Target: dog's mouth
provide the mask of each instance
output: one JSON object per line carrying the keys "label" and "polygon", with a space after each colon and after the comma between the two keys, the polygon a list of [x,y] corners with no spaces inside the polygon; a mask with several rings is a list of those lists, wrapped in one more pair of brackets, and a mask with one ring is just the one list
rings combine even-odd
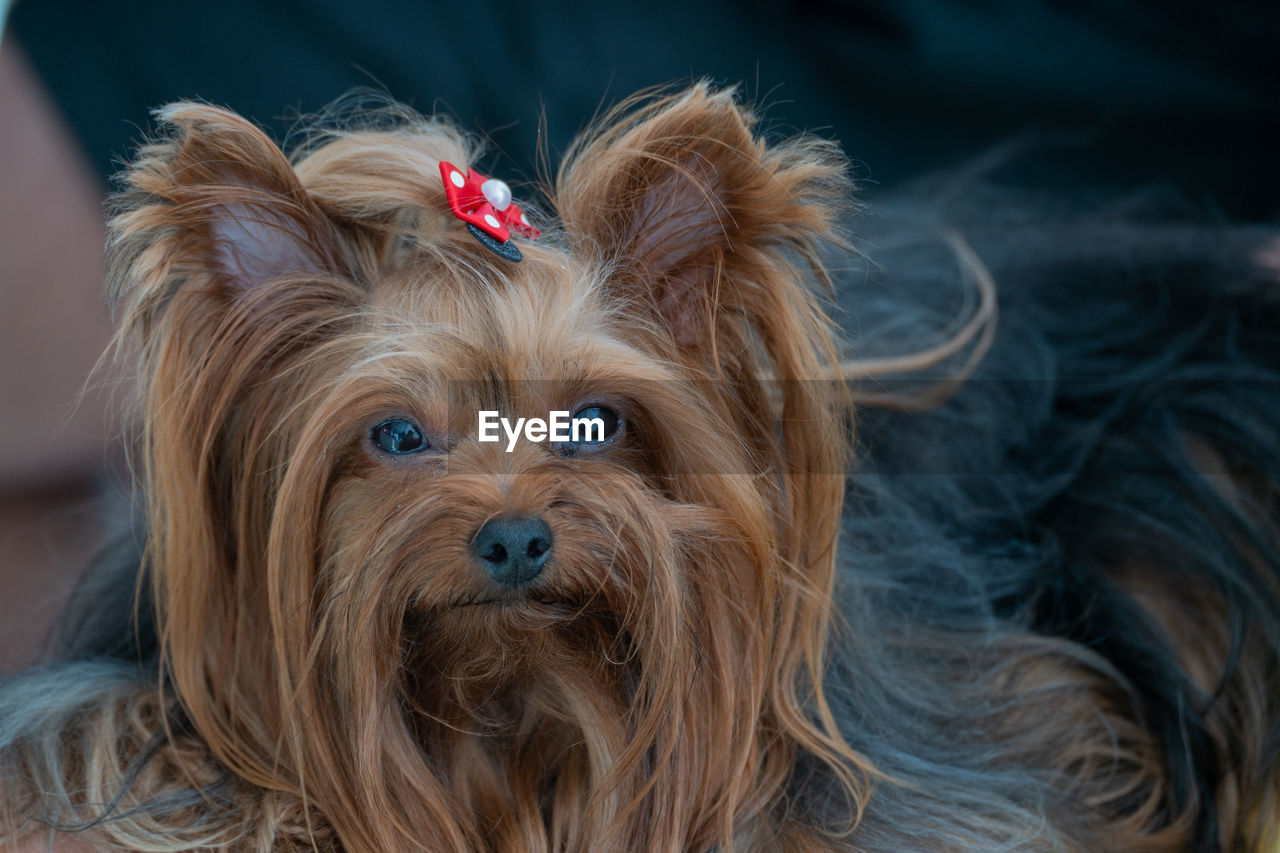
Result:
{"label": "dog's mouth", "polygon": [[492,610],[516,612],[535,612],[539,614],[571,619],[581,615],[591,608],[591,602],[556,596],[540,589],[539,590],[515,591],[498,595],[477,595],[462,597],[451,603],[450,610]]}
{"label": "dog's mouth", "polygon": [[519,594],[513,594],[494,597],[467,597],[452,602],[450,606],[453,609],[495,607],[500,608],[515,607],[531,603],[541,603],[542,600]]}

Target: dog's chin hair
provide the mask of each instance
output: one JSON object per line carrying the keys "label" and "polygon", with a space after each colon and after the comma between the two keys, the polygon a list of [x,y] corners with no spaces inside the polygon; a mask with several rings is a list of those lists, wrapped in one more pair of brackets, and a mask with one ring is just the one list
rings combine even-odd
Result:
{"label": "dog's chin hair", "polygon": [[[341,596],[327,596],[320,612],[316,659],[342,657],[329,667],[335,700],[316,699],[309,718],[325,720],[332,707],[408,708],[401,721],[428,767],[475,824],[488,827],[489,842],[500,848],[517,841],[502,836],[504,825],[544,827],[549,807],[561,823],[552,844],[646,844],[656,830],[684,839],[687,825],[653,826],[702,799],[724,795],[704,781],[731,779],[740,771],[731,763],[708,767],[707,763],[750,760],[787,769],[795,746],[784,736],[761,742],[759,733],[786,731],[773,706],[767,651],[756,627],[781,600],[771,580],[756,580],[761,558],[728,515],[656,495],[630,476],[564,480],[548,475],[537,485],[548,519],[560,532],[562,555],[536,589],[491,600],[487,586],[461,599],[434,583],[447,562],[432,562],[428,585],[399,619],[378,617],[380,607],[393,608],[397,597],[370,592],[417,585],[424,573],[411,554],[443,554],[452,533],[448,513],[488,492],[480,479],[467,482],[446,501],[403,502],[403,514],[427,513],[413,523],[396,522],[350,546],[335,545],[329,572],[345,580]],[[736,501],[740,514],[761,513],[757,478],[723,479],[719,501]],[[378,663],[399,659],[399,668],[379,675]],[[349,619],[347,598],[369,612]],[[510,791],[528,791],[529,801],[512,803]],[[395,633],[369,633],[370,624],[399,630]],[[595,488],[608,490],[609,501],[591,497]],[[341,540],[346,526],[339,523],[330,539]],[[671,800],[653,789],[659,784],[674,794]],[[710,833],[695,846],[717,843]],[[367,554],[386,562],[379,570]],[[342,568],[347,559],[361,571]],[[565,488],[582,494],[572,501]]]}

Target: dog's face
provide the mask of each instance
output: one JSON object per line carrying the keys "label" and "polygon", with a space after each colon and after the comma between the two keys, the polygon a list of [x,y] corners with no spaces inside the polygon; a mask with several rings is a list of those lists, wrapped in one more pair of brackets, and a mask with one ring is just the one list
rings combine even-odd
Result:
{"label": "dog's face", "polygon": [[[276,511],[318,520],[318,579],[326,594],[311,610],[323,625],[313,641],[345,650],[331,665],[361,695],[343,700],[386,704],[406,695],[423,716],[446,727],[419,738],[437,745],[450,739],[449,728],[510,738],[530,724],[557,749],[566,748],[547,721],[569,719],[612,733],[592,764],[613,766],[625,744],[623,720],[657,726],[682,706],[675,693],[694,681],[701,644],[715,644],[737,667],[763,658],[756,625],[775,579],[755,576],[769,563],[751,550],[755,531],[773,528],[781,496],[749,475],[763,467],[765,447],[744,445],[730,398],[706,393],[716,385],[660,357],[636,331],[641,319],[611,292],[599,269],[558,251],[526,246],[519,267],[474,256],[495,269],[484,277],[411,254],[372,285],[358,332],[335,342],[336,358],[314,377],[313,405],[298,413],[299,440],[284,477],[321,502]],[[603,422],[596,435],[534,442],[496,429],[497,442],[480,441],[479,412],[496,412],[510,423],[562,413]],[[650,707],[638,714],[636,690]]]}
{"label": "dog's face", "polygon": [[[464,141],[437,123],[338,134],[294,163],[239,117],[206,106],[176,105],[161,114],[173,133],[141,152],[113,223],[113,287],[124,312],[123,338],[139,349],[154,567],[167,666],[195,729],[234,772],[261,786],[307,793],[349,848],[521,847],[547,842],[562,848],[706,847],[770,827],[800,753],[817,755],[851,788],[853,758],[823,716],[820,672],[842,485],[844,425],[831,388],[815,381],[834,348],[812,292],[820,242],[831,237],[845,187],[838,155],[812,140],[766,148],[730,95],[698,89],[610,117],[572,151],[549,198],[560,217],[516,264],[489,254],[447,213],[437,162],[468,163]],[[482,439],[481,417],[549,420],[556,411],[568,416],[570,437]],[[596,422],[594,435],[573,434],[573,421]]]}
{"label": "dog's face", "polygon": [[[639,620],[688,622],[684,553],[697,550],[699,538],[715,531],[724,553],[740,551],[750,525],[771,524],[757,491],[719,495],[685,482],[684,474],[748,473],[758,464],[738,442],[739,425],[702,392],[714,383],[695,379],[635,341],[637,319],[601,282],[600,272],[560,252],[525,247],[526,260],[518,266],[502,263],[486,281],[413,256],[374,284],[362,313],[362,332],[338,343],[342,361],[317,378],[316,405],[300,419],[313,428],[306,442],[341,470],[327,493],[321,521],[324,572],[351,599],[377,601],[409,619],[427,665],[470,674],[452,683],[490,693],[493,679],[527,678],[532,671],[577,668],[565,655],[629,657],[622,634],[639,628]],[[546,419],[554,412],[602,422],[595,433],[535,441],[508,432],[519,420]],[[700,555],[708,564],[725,560],[715,552]],[[484,438],[478,418],[492,412]]]}

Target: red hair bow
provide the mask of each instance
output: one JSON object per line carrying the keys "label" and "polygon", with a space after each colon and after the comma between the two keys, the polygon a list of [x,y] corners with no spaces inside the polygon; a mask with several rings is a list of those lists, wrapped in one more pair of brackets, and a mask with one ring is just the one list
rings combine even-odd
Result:
{"label": "red hair bow", "polygon": [[474,170],[464,171],[446,161],[441,161],[439,165],[447,199],[451,210],[456,217],[466,223],[468,228],[479,241],[497,254],[512,261],[522,260],[521,252],[510,240],[512,230],[529,239],[538,239],[540,231],[532,226],[523,210],[513,202],[510,188],[502,181],[488,178]]}

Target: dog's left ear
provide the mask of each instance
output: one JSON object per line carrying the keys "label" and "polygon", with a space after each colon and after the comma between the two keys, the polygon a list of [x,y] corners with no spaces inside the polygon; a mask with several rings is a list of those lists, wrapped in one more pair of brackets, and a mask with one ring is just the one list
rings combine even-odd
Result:
{"label": "dog's left ear", "polygon": [[802,268],[817,260],[820,242],[837,238],[843,211],[851,199],[844,158],[835,144],[806,136],[769,146],[753,135],[754,117],[736,102],[733,90],[715,92],[702,83],[679,95],[658,99],[638,109],[627,103],[603,119],[597,132],[584,134],[568,157],[557,184],[556,203],[570,237],[588,242],[611,266],[615,286],[626,289],[625,297],[645,299],[682,349],[714,342],[716,325],[734,314],[750,322],[776,314],[793,295],[778,290],[803,287],[794,275],[777,275],[798,258]]}

